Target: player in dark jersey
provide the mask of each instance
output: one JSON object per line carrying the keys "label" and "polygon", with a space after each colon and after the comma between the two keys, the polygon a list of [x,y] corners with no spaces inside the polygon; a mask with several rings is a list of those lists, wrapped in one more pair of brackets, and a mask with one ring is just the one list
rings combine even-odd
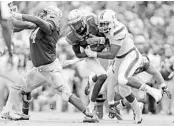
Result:
{"label": "player in dark jersey", "polygon": [[[86,111],[86,108],[81,101],[81,100],[71,93],[69,88],[67,84],[65,83],[64,82],[62,74],[61,76],[62,67],[59,61],[60,60],[56,58],[56,44],[59,38],[60,26],[60,22],[62,17],[62,13],[60,9],[54,6],[49,6],[45,8],[44,8],[41,13],[37,16],[27,15],[29,14],[23,14],[12,12],[12,16],[17,19],[19,20],[26,21],[33,23],[37,25],[37,28],[32,31],[30,38],[30,54],[34,67],[28,75],[26,81],[27,84],[22,87],[23,101],[23,108],[22,110],[23,114],[28,115],[29,105],[31,98],[30,92],[34,89],[42,85],[46,84],[50,84],[56,89],[58,94],[61,96],[64,101],[69,102],[72,104],[87,116],[91,116],[93,115],[89,115]],[[30,23],[29,26],[25,26],[30,27]]]}
{"label": "player in dark jersey", "polygon": [[[68,17],[68,24],[70,28],[66,34],[66,39],[71,46],[72,44],[72,47],[75,53],[76,57],[81,58],[85,58],[86,63],[90,70],[94,72],[97,75],[95,79],[95,84],[90,101],[89,106],[88,104],[87,111],[89,111],[91,113],[95,112],[94,109],[95,104],[96,100],[99,95],[100,90],[102,86],[107,78],[107,76],[106,72],[100,63],[100,61],[96,58],[89,58],[80,48],[84,49],[88,46],[90,46],[93,50],[94,51],[101,52],[106,46],[106,38],[105,40],[104,34],[100,33],[97,27],[96,20],[96,18],[94,14],[90,13],[85,16],[82,11],[78,9],[73,9],[75,10],[70,11]],[[94,120],[93,119],[85,120],[83,121],[89,122],[94,121],[95,122],[99,121],[95,117]]]}

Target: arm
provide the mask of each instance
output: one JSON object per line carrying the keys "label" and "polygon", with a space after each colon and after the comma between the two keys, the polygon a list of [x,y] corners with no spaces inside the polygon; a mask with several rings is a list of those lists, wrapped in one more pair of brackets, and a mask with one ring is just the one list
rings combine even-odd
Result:
{"label": "arm", "polygon": [[163,78],[160,72],[150,63],[150,65],[148,69],[147,68],[146,72],[152,75],[157,82],[158,84],[162,84],[165,83]]}
{"label": "arm", "polygon": [[37,25],[33,23],[25,21],[21,21],[14,18],[11,18],[12,25],[16,28],[15,29],[14,33],[17,29],[17,32],[20,28],[20,31],[24,29],[33,29],[37,28]]}
{"label": "arm", "polygon": [[82,52],[81,54],[80,47],[79,45],[72,45],[73,50],[75,53],[76,57],[80,58],[84,58],[88,57],[85,52]]}
{"label": "arm", "polygon": [[97,52],[97,56],[98,58],[107,59],[114,59],[116,56],[121,46],[116,45],[112,44],[109,51],[103,52]]}
{"label": "arm", "polygon": [[116,56],[121,46],[116,45],[112,44],[110,48],[110,50],[103,52],[95,52],[91,50],[90,46],[88,46],[85,48],[85,52],[88,57],[96,57],[104,59],[114,59]]}
{"label": "arm", "polygon": [[9,55],[12,56],[11,47],[11,41],[12,43],[11,38],[12,30],[11,26],[8,22],[7,20],[1,20],[2,32],[3,37],[5,41],[6,45],[8,49]]}
{"label": "arm", "polygon": [[12,13],[12,16],[16,18],[17,19],[30,22],[36,24],[39,28],[40,26],[40,29],[44,31],[46,33],[50,35],[51,35],[52,31],[52,27],[51,29],[52,24],[49,22],[42,19],[38,17],[26,14]]}
{"label": "arm", "polygon": [[72,45],[72,48],[75,53],[76,57],[80,58],[84,58],[88,57],[85,52],[82,52],[81,54],[80,47],[79,45]]}

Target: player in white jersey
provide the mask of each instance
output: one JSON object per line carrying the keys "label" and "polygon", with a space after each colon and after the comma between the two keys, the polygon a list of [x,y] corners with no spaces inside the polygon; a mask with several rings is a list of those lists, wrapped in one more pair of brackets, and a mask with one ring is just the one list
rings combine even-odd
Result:
{"label": "player in white jersey", "polygon": [[[1,113],[1,117],[7,119],[18,119],[22,116],[20,116],[14,113],[12,109],[14,104],[16,104],[17,99],[21,93],[19,86],[20,87],[26,84],[24,79],[22,75],[20,75],[20,74],[16,68],[12,69],[12,67],[8,68],[7,64],[1,64],[0,69],[0,77],[2,77],[12,82],[14,84],[10,85],[9,91],[10,90],[8,99],[5,106],[2,111]],[[11,36],[13,31],[20,31],[26,24],[27,23],[17,21],[11,17],[10,16],[10,11],[16,11],[16,6],[13,6],[13,3],[4,1],[5,2],[1,2],[1,18],[2,34],[4,39],[0,39],[2,40],[1,42],[3,46],[4,40],[7,45],[11,62],[12,62],[11,40]],[[8,25],[6,29],[5,27],[5,34],[3,34],[3,26],[5,22],[7,26]],[[33,26],[28,29],[31,29],[36,27],[36,25],[34,23]],[[0,49],[2,49],[3,52],[5,47]],[[16,29],[15,27],[21,27]],[[10,8],[8,7],[9,5],[10,7]],[[28,118],[30,117],[25,117]],[[11,31],[8,31],[9,30]]]}
{"label": "player in white jersey", "polygon": [[[105,34],[106,38],[108,38],[110,42],[110,50],[109,50],[105,52],[92,52],[89,46],[85,49],[85,53],[90,57],[96,57],[106,59],[113,59],[112,69],[116,79],[115,78],[115,83],[108,83],[107,88],[107,97],[110,108],[111,109],[112,109],[114,102],[114,88],[123,98],[127,98],[131,104],[134,104],[134,106],[139,106],[137,103],[136,99],[130,96],[131,92],[131,87],[132,87],[145,91],[151,95],[152,96],[153,96],[156,101],[157,102],[161,101],[162,97],[162,93],[161,90],[155,89],[150,87],[143,82],[143,81],[136,78],[133,75],[135,71],[141,64],[143,59],[137,48],[135,46],[133,41],[129,35],[129,34],[125,26],[120,22],[117,19],[116,13],[113,11],[108,9],[100,12],[97,18],[98,18],[98,25],[99,31]],[[142,119],[140,110],[135,113],[138,115],[137,119],[137,123],[141,123]]]}

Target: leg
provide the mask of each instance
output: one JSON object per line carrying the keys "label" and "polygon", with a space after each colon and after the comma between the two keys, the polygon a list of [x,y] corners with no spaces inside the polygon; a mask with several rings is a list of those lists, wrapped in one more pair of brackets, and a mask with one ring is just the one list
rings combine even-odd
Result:
{"label": "leg", "polygon": [[122,97],[126,99],[129,103],[133,109],[133,110],[135,113],[136,117],[135,119],[136,123],[141,123],[142,121],[142,112],[143,106],[140,106],[140,105],[137,100],[133,93],[131,92],[131,88],[125,85],[120,85],[115,87],[115,92],[118,92],[121,96]]}
{"label": "leg", "polygon": [[91,69],[97,76],[96,78],[95,75],[93,79],[96,80],[95,84],[92,91],[92,94],[89,105],[88,104],[87,110],[90,112],[88,113],[92,113],[94,109],[95,103],[100,91],[102,86],[106,80],[107,79],[107,75],[105,70],[104,69],[101,65],[99,60],[95,58],[86,58],[85,60],[90,70]]}
{"label": "leg", "polygon": [[134,76],[132,76],[136,70],[138,68],[139,68],[143,59],[140,53],[136,51],[134,51],[130,53],[123,59],[121,64],[119,68],[118,77],[118,83],[122,85],[127,85],[140,90],[145,91],[155,98],[155,99],[158,103],[162,98],[162,94],[161,90],[158,90],[149,86],[146,84],[140,79]]}
{"label": "leg", "polygon": [[58,94],[62,97],[63,101],[68,102],[70,102],[72,104],[84,114],[88,116],[91,116],[86,113],[86,108],[80,99],[71,93],[69,88],[67,84],[64,83],[63,77],[60,72],[55,72],[51,74],[52,81],[55,89],[56,89]]}

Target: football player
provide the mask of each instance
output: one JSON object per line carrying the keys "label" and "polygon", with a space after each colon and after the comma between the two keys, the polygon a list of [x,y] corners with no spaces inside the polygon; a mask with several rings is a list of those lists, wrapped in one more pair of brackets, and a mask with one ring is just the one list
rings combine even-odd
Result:
{"label": "football player", "polygon": [[70,28],[67,32],[66,35],[66,39],[71,46],[72,44],[72,48],[75,53],[76,57],[80,58],[84,58],[89,69],[95,73],[96,73],[96,82],[93,90],[92,93],[89,105],[88,104],[87,110],[91,113],[93,113],[95,105],[96,100],[98,96],[100,90],[103,84],[107,78],[107,75],[105,70],[100,63],[100,61],[96,58],[91,58],[87,56],[83,50],[89,45],[92,49],[94,51],[96,51],[101,52],[106,46],[105,42],[106,44],[105,38],[103,33],[100,33],[97,27],[96,22],[96,15],[89,13],[89,15],[84,15],[84,14],[81,10],[77,9],[73,9],[75,10],[70,11],[68,15],[68,24]]}
{"label": "football player", "polygon": [[[37,16],[33,16],[31,15],[12,12],[12,16],[17,19],[17,20],[31,22],[26,25],[27,26],[22,28],[24,29],[30,27],[31,23],[37,24],[37,28],[34,29],[31,34],[29,39],[30,41],[30,54],[32,62],[34,66],[35,67],[31,70],[26,78],[26,85],[24,85],[20,87],[22,91],[23,99],[23,105],[21,117],[23,120],[23,115],[28,115],[29,113],[29,106],[31,99],[31,91],[36,88],[40,86],[45,84],[49,84],[53,86],[57,91],[57,93],[61,96],[64,101],[69,102],[79,109],[79,110],[87,116],[91,116],[93,115],[89,115],[86,111],[86,108],[81,101],[81,100],[71,93],[68,86],[64,81],[62,75],[61,76],[62,67],[59,61],[60,60],[56,58],[56,44],[59,38],[60,26],[60,22],[62,18],[62,12],[58,7],[54,6],[49,6],[45,8],[44,8],[41,13]],[[24,118],[28,120],[30,118]]]}
{"label": "football player", "polygon": [[[10,65],[9,67],[7,64],[1,64],[0,69],[0,77],[2,77],[12,82],[14,84],[9,86],[9,91],[10,89],[8,100],[6,103],[6,104],[1,113],[1,117],[6,118],[17,118],[20,116],[15,116],[12,111],[11,113],[14,104],[17,100],[17,96],[19,96],[19,92],[15,90],[18,90],[18,88],[15,89],[15,85],[21,85],[25,84],[24,78],[19,73],[13,66],[12,54],[11,45],[11,38],[13,30],[13,27],[10,14],[10,10],[8,6],[8,4],[11,4],[12,2],[9,3],[8,1],[5,1],[1,2],[0,16],[0,20],[2,29],[2,36],[0,40],[2,52],[5,52],[5,47],[3,46],[4,40],[7,45],[9,54],[9,58],[8,63],[9,61]],[[24,24],[20,24],[21,26]]]}
{"label": "football player", "polygon": [[[147,85],[141,80],[133,76],[133,74],[137,68],[141,65],[143,59],[137,48],[135,46],[133,41],[129,35],[127,30],[125,26],[120,22],[117,19],[116,13],[109,9],[107,9],[100,12],[97,17],[99,31],[105,34],[106,38],[108,38],[110,43],[110,50],[103,52],[95,52],[91,50],[89,46],[85,49],[85,53],[90,57],[96,57],[106,59],[113,59],[112,69],[118,81],[114,83],[108,83],[107,90],[107,97],[110,108],[111,109],[113,108],[114,104],[114,89],[124,98],[126,98],[129,102],[135,106],[139,106],[138,102],[135,99],[135,98],[130,95],[131,93],[131,89],[130,87],[136,88],[140,90],[145,91],[151,95],[152,96],[153,96],[156,101],[156,102],[160,102],[162,98],[162,91],[151,87]],[[140,110],[135,112],[137,114],[136,121],[137,123],[141,123],[142,119]],[[120,86],[115,86],[118,84]]]}

